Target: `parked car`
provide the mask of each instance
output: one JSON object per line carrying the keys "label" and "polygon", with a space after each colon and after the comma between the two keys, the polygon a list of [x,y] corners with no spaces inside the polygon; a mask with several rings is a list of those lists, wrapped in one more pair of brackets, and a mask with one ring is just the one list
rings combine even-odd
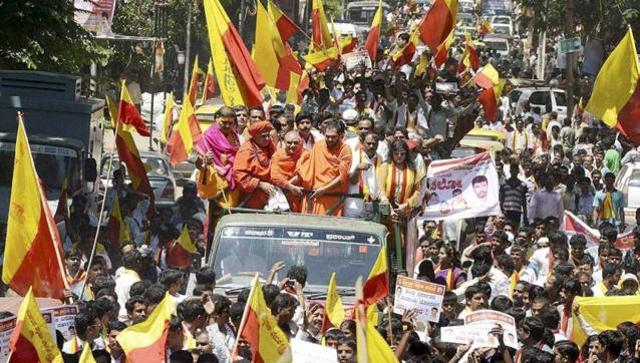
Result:
{"label": "parked car", "polygon": [[[165,156],[157,152],[140,151],[140,157],[147,170],[147,175],[152,188],[153,188],[156,204],[163,205],[171,205],[175,202],[176,196],[176,182],[169,163]],[[109,160],[109,156],[103,156],[100,170],[100,179],[99,192],[103,194],[105,185],[111,186],[111,176],[107,175]],[[112,173],[121,163],[116,155],[113,156],[111,169]],[[130,176],[127,172],[126,182],[130,182]]]}
{"label": "parked car", "polygon": [[545,113],[554,111],[558,113],[558,118],[561,122],[566,117],[567,113],[567,101],[565,91],[557,88],[543,87],[530,87],[525,88],[517,88],[512,90],[509,96],[512,107],[517,115],[524,111],[524,106],[528,101],[532,111],[535,107],[539,109],[541,115]]}

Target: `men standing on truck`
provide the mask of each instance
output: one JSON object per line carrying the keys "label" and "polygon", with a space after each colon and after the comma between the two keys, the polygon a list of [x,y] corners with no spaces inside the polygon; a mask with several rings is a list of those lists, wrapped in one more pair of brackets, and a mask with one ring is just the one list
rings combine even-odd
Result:
{"label": "men standing on truck", "polygon": [[251,138],[240,147],[236,156],[233,167],[234,180],[238,185],[243,197],[244,207],[260,209],[264,208],[268,201],[270,196],[274,196],[278,189],[272,184],[270,175],[271,159],[276,150],[276,148],[271,138],[271,131],[274,129],[271,123],[267,121],[260,121],[251,125],[248,130]]}
{"label": "men standing on truck", "polygon": [[271,179],[274,184],[283,190],[287,199],[291,212],[300,212],[302,207],[302,202],[303,190],[300,184],[300,177],[298,174],[299,166],[309,158],[309,152],[303,147],[301,139],[297,131],[289,131],[284,138],[285,147],[276,151],[273,157],[271,165]]}
{"label": "men standing on truck", "polygon": [[300,172],[304,188],[315,191],[303,201],[303,212],[338,216],[342,215],[344,196],[338,194],[347,192],[349,173],[352,161],[352,153],[350,147],[342,141],[344,135],[344,131],[341,124],[334,119],[324,121],[324,140],[317,141],[312,149],[309,160],[302,165]]}

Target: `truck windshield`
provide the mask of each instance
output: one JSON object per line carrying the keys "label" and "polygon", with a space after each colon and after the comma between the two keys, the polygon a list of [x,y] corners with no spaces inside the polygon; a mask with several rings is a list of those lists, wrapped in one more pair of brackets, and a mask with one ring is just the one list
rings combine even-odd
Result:
{"label": "truck windshield", "polygon": [[[68,179],[68,186],[70,190],[75,190],[79,188],[79,161],[75,149],[57,146],[32,144],[30,145],[35,165],[39,178],[42,179],[46,194],[47,200],[58,200],[65,179]],[[14,156],[15,152],[15,143],[11,142],[0,142],[0,170],[8,171],[13,169]],[[5,198],[5,192],[8,203],[9,191],[12,181],[12,172],[4,172],[0,174],[0,187],[2,196],[0,198]]]}
{"label": "truck windshield", "polygon": [[[217,287],[227,288],[248,286],[257,271],[263,279],[269,268],[277,261],[284,261],[287,267],[298,264],[306,266],[308,273],[306,291],[325,292],[332,272],[336,271],[337,285],[344,288],[353,288],[358,277],[367,278],[380,250],[380,238],[374,234],[298,227],[274,227],[228,226],[222,228],[213,257],[213,266],[218,278]],[[286,270],[275,278],[280,279],[285,277]]]}
{"label": "truck windshield", "polygon": [[356,6],[348,8],[348,21],[354,24],[363,25],[369,25],[371,22],[377,10],[377,5],[371,6]]}

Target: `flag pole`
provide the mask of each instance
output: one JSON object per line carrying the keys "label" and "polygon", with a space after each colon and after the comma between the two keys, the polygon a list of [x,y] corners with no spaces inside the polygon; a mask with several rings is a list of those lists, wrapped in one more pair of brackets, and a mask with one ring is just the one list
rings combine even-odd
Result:
{"label": "flag pole", "polygon": [[365,309],[363,303],[363,288],[362,277],[358,277],[355,288],[356,298],[355,312],[356,322],[356,341],[357,363],[368,363],[368,358],[366,336],[366,327],[367,321]]}
{"label": "flag pole", "polygon": [[[116,149],[116,143],[115,141],[109,153],[109,159],[107,173],[107,182],[105,185],[104,193],[98,218],[97,226],[92,247],[91,252],[87,265],[86,272],[90,271],[96,251],[98,238],[100,233],[100,229],[102,225],[104,212],[107,196],[107,192],[109,188],[108,180],[112,179],[111,173],[114,150]],[[87,285],[88,279],[88,273],[84,280],[80,294],[79,299],[81,300]],[[111,122],[115,123],[115,127],[114,134],[117,140],[118,131],[120,127],[121,122],[118,122],[117,116],[116,119]],[[121,111],[118,110],[116,114],[117,114]],[[123,87],[125,87],[124,82],[123,83]],[[112,118],[115,115],[111,115]]]}
{"label": "flag pole", "polygon": [[[239,325],[235,342],[231,351],[232,357],[233,358],[238,356],[238,351],[237,353],[238,345],[239,341],[241,337],[242,329],[244,328],[250,307],[250,306],[246,305],[244,310],[240,325]],[[255,292],[255,288],[260,288],[258,285],[258,281],[259,273],[256,273],[252,283],[252,287],[249,295],[247,300],[247,304],[251,304],[250,303]],[[257,347],[252,347],[252,349],[257,349]]]}

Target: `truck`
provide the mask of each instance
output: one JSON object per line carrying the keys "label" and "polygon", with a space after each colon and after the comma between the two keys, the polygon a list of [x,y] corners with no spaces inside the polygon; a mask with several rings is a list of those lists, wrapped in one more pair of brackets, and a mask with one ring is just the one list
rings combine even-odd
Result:
{"label": "truck", "polygon": [[[243,288],[249,287],[254,276],[257,272],[262,279],[266,278],[267,270],[277,261],[284,261],[286,268],[274,277],[276,282],[285,277],[286,270],[293,265],[304,265],[308,271],[308,279],[304,292],[312,300],[322,300],[326,293],[331,273],[336,272],[338,292],[349,306],[355,301],[355,282],[361,276],[366,281],[382,247],[386,244],[389,233],[384,225],[373,222],[341,217],[296,214],[292,213],[268,213],[256,211],[245,213],[235,213],[222,216],[216,226],[211,251],[206,264],[216,272],[217,280],[216,289],[234,298]],[[388,261],[390,269],[390,282],[395,281],[396,272],[392,268],[392,262]]]}
{"label": "truck", "polygon": [[46,198],[52,211],[56,210],[63,186],[66,182],[68,195],[93,192],[97,175],[97,166],[102,153],[103,126],[105,101],[94,98],[85,98],[81,96],[81,77],[47,72],[30,71],[0,70],[0,170],[5,171],[0,174],[0,230],[6,230],[11,189],[17,125],[17,113],[22,112],[25,127],[38,176],[42,181]]}

